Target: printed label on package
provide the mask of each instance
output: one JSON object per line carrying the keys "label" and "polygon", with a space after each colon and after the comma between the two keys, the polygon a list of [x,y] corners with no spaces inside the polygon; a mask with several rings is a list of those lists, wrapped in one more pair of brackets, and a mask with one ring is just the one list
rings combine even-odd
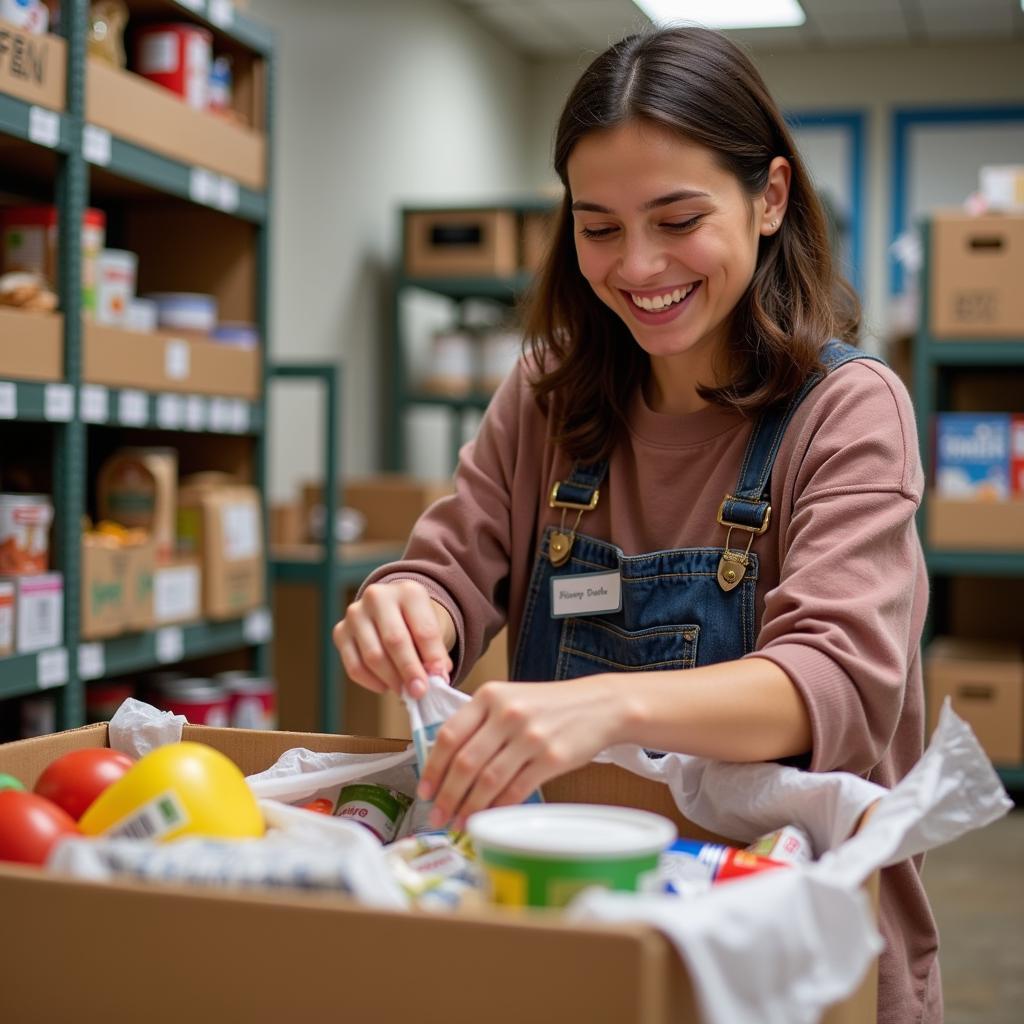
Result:
{"label": "printed label on package", "polygon": [[188,377],[190,372],[190,350],[187,342],[180,339],[169,339],[166,344],[164,361],[166,375],[173,380],[182,380]]}
{"label": "printed label on package", "polygon": [[248,613],[243,622],[243,635],[247,643],[258,644],[267,642],[272,637],[272,619],[269,609],[261,608]]}
{"label": "printed label on package", "polygon": [[180,661],[184,655],[184,640],[181,628],[174,626],[168,626],[157,630],[155,638],[155,653],[157,661],[164,664]]}
{"label": "printed label on package", "polygon": [[161,429],[179,429],[182,425],[184,417],[184,402],[179,396],[171,394],[161,394],[157,400],[157,408],[156,412],[157,424]]}
{"label": "printed label on package", "polygon": [[120,393],[118,403],[118,418],[121,424],[128,426],[141,426],[146,424],[149,418],[148,405],[148,396],[143,392],[128,388]]}
{"label": "printed label on package", "polygon": [[46,689],[66,684],[68,677],[68,657],[66,648],[54,648],[40,653],[37,657],[37,686],[41,689]]}
{"label": "printed label on package", "polygon": [[155,840],[181,828],[189,822],[189,816],[174,790],[168,790],[154,798],[106,830],[104,835],[109,838],[127,838],[139,840]]}
{"label": "printed label on package", "polygon": [[186,430],[199,432],[205,429],[207,419],[206,404],[205,400],[198,396],[188,396],[185,400],[185,413],[184,417]]}

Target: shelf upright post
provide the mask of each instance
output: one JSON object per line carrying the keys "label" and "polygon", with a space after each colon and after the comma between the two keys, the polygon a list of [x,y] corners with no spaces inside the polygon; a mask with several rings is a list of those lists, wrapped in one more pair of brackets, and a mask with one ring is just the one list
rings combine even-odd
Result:
{"label": "shelf upright post", "polygon": [[335,531],[338,506],[339,464],[340,456],[339,433],[340,427],[339,408],[343,371],[341,366],[329,366],[324,376],[326,388],[325,417],[325,432],[324,555],[321,571],[321,627],[320,631],[321,653],[321,726],[325,732],[344,731],[344,694],[338,671],[338,659],[333,646],[333,628],[337,619],[339,596],[338,546]]}
{"label": "shelf upright post", "polygon": [[55,532],[56,559],[64,574],[63,636],[68,658],[67,682],[57,693],[57,728],[75,728],[85,721],[84,687],[79,676],[77,659],[80,612],[81,566],[81,518],[85,504],[86,427],[80,416],[78,397],[82,374],[81,280],[82,276],[81,245],[82,221],[87,202],[88,178],[81,144],[85,111],[86,30],[88,9],[87,0],[64,0],[61,28],[67,42],[66,91],[68,151],[60,160],[57,183],[57,200],[59,224],[59,290],[64,320],[64,379],[73,389],[74,401],[71,419],[55,428],[54,488],[57,528]]}

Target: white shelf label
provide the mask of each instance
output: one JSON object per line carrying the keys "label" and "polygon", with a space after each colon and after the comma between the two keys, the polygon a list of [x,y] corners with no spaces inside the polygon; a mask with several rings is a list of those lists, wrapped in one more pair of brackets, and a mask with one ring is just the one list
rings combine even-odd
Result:
{"label": "white shelf label", "polygon": [[0,419],[13,419],[17,417],[17,388],[14,382],[0,382]]}
{"label": "white shelf label", "polygon": [[272,618],[269,609],[261,608],[248,613],[243,622],[243,635],[247,643],[254,644],[264,643],[270,640],[273,633]]}
{"label": "white shelf label", "polygon": [[233,417],[230,400],[215,398],[210,401],[209,424],[211,430],[217,432],[230,432],[233,421]]}
{"label": "white shelf label", "polygon": [[219,185],[218,176],[201,167],[193,167],[190,174],[189,189],[189,196],[195,202],[202,204],[216,206],[219,195]]}
{"label": "white shelf label", "polygon": [[157,661],[162,664],[166,664],[181,661],[184,655],[184,641],[182,629],[176,626],[166,626],[156,631],[155,640],[155,653]]}
{"label": "white shelf label", "polygon": [[200,431],[204,430],[207,422],[206,403],[200,396],[188,396],[185,400],[185,412],[184,417],[186,430],[195,431]]}
{"label": "white shelf label", "polygon": [[165,346],[165,372],[168,377],[174,380],[183,380],[189,376],[190,368],[190,348],[186,341],[179,339],[169,339]]}
{"label": "white shelf label", "polygon": [[212,24],[225,29],[230,28],[233,22],[234,14],[233,3],[229,0],[209,0],[208,17]]}
{"label": "white shelf label", "polygon": [[232,403],[232,429],[238,433],[243,434],[248,431],[250,418],[248,405],[244,400],[239,400]]}
{"label": "white shelf label", "polygon": [[83,385],[79,392],[80,418],[87,423],[103,424],[109,420],[109,396],[107,387],[96,385]]}
{"label": "white shelf label", "polygon": [[217,198],[216,203],[222,211],[230,213],[236,212],[239,206],[239,187],[237,182],[230,178],[225,177],[221,177],[219,181]]}
{"label": "white shelf label", "polygon": [[40,653],[37,657],[37,685],[39,689],[47,689],[63,685],[68,681],[68,656],[66,648],[54,648]]}
{"label": "white shelf label", "polygon": [[78,674],[82,680],[92,680],[102,678],[105,673],[105,657],[104,648],[101,643],[89,643],[78,646]]}
{"label": "white shelf label", "polygon": [[60,117],[56,112],[37,106],[32,106],[29,111],[29,120],[28,133],[30,141],[53,149],[60,143]]}
{"label": "white shelf label", "polygon": [[158,426],[164,429],[181,429],[184,417],[184,403],[181,397],[171,394],[160,394],[157,400],[156,417]]}
{"label": "white shelf label", "polygon": [[83,156],[90,163],[100,166],[108,166],[111,159],[111,136],[108,130],[87,123],[83,130]]}
{"label": "white shelf label", "polygon": [[53,422],[68,422],[74,417],[74,391],[72,385],[62,384],[47,384],[44,393],[44,416],[46,420]]}
{"label": "white shelf label", "polygon": [[147,395],[143,392],[137,390],[130,389],[120,392],[118,406],[118,419],[122,425],[135,427],[144,426],[148,421],[149,416]]}

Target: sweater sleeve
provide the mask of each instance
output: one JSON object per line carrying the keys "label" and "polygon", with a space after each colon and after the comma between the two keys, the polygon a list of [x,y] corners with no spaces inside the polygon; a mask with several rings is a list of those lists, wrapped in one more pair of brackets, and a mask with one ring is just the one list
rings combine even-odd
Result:
{"label": "sweater sleeve", "polygon": [[456,627],[456,644],[451,653],[454,662],[453,681],[458,682],[476,662],[505,621],[510,557],[512,486],[524,401],[532,403],[522,364],[503,382],[489,405],[476,438],[462,448],[455,477],[455,493],[434,503],[416,522],[401,561],[377,568],[362,584],[360,595],[369,584],[414,580],[424,585],[432,597],[448,610]]}
{"label": "sweater sleeve", "polygon": [[924,486],[910,401],[899,379],[881,366],[859,362],[839,371],[819,387],[824,392],[795,418],[776,465],[782,474],[780,526],[780,581],[765,597],[764,615],[754,655],[772,660],[788,674],[806,703],[812,727],[811,770],[869,771],[882,759],[896,731],[912,659],[921,629],[925,602],[919,599],[925,570],[914,518]]}

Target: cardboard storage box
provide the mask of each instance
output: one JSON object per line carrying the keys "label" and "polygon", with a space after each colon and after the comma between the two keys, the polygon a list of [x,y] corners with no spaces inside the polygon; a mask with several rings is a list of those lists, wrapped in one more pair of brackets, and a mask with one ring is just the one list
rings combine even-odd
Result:
{"label": "cardboard storage box", "polygon": [[256,401],[260,394],[260,355],[258,349],[246,349],[218,343],[182,332],[151,334],[138,333],[85,321],[84,326],[83,381],[115,387],[148,389],[243,398]]}
{"label": "cardboard storage box", "polygon": [[944,637],[935,639],[928,647],[925,658],[925,675],[930,735],[936,726],[943,699],[951,697],[954,711],[968,722],[991,760],[996,764],[1019,765],[1024,759],[1024,660],[1019,643],[968,640],[954,637]]}
{"label": "cardboard storage box", "polygon": [[516,274],[519,265],[516,215],[512,210],[485,210],[405,211],[405,271],[408,276],[431,277],[461,276],[478,277],[507,277]]}
{"label": "cardboard storage box", "polygon": [[933,218],[931,232],[930,329],[935,338],[1024,338],[1024,290],[1020,284],[1024,270],[1024,215],[971,216],[965,213],[944,211]]}
{"label": "cardboard storage box", "polygon": [[32,34],[16,27],[8,22],[0,20],[0,92],[10,95],[27,102],[63,112],[65,106],[66,43],[63,38],[54,34]]}
{"label": "cardboard storage box", "polygon": [[87,63],[86,96],[86,117],[88,122],[106,129],[119,138],[153,150],[183,163],[200,166],[230,177],[253,190],[262,190],[266,184],[266,140],[263,133],[208,112],[194,109],[172,92],[131,72],[115,68],[101,60],[90,58]]}
{"label": "cardboard storage box", "polygon": [[[661,933],[647,925],[573,924],[554,912],[512,913],[495,908],[457,914],[380,912],[329,893],[223,891],[125,882],[95,883],[57,878],[30,866],[0,865],[0,906],[13,926],[0,931],[0,951],[5,969],[3,1007],[10,1020],[60,1020],[80,1018],[83,1005],[94,1019],[120,1019],[144,1001],[150,1024],[179,1021],[186,1007],[208,1019],[295,1020],[340,1019],[381,1023],[442,1019],[448,1024],[521,1024],[525,1021],[585,1022],[594,1024],[697,1024],[692,987],[675,951]],[[267,768],[286,749],[302,746],[321,751],[375,752],[402,749],[406,743],[377,739],[186,726],[183,738],[208,743],[229,755],[247,775]],[[711,838],[679,817],[665,788],[608,765],[592,765],[545,786],[547,799],[645,806],[671,817],[693,838]],[[0,746],[0,771],[12,773],[30,787],[47,764],[68,750],[107,745],[107,728],[103,724]],[[857,992],[824,1015],[825,1024],[871,1024],[876,1018],[877,968],[871,968]],[[439,1009],[438,993],[447,978],[452,989]],[[157,977],[162,997],[151,998]]]}
{"label": "cardboard storage box", "polygon": [[113,637],[124,631],[127,616],[128,550],[108,538],[87,533],[82,540],[81,614],[80,635],[82,639],[91,640]]}
{"label": "cardboard storage box", "polygon": [[200,557],[202,569],[203,616],[209,619],[235,618],[264,603],[264,585],[263,534],[260,495],[254,487],[226,481],[223,474],[199,474],[183,481],[178,498],[178,537],[181,554]]}
{"label": "cardboard storage box", "polygon": [[63,377],[63,315],[55,313],[23,312],[14,309],[0,307],[0,379],[59,380]]}
{"label": "cardboard storage box", "polygon": [[99,517],[132,529],[142,529],[152,536],[157,556],[162,562],[170,557],[175,549],[177,529],[176,515],[178,454],[174,448],[148,447],[121,448],[104,461],[100,469],[97,482],[97,506]]}
{"label": "cardboard storage box", "polygon": [[930,493],[927,504],[927,538],[929,545],[937,549],[956,550],[997,550],[1024,551],[1024,500],[976,501],[944,498]]}
{"label": "cardboard storage box", "polygon": [[30,653],[61,645],[63,637],[63,575],[59,572],[49,572],[44,574],[11,576],[5,578],[14,588],[15,649],[18,654]]}

